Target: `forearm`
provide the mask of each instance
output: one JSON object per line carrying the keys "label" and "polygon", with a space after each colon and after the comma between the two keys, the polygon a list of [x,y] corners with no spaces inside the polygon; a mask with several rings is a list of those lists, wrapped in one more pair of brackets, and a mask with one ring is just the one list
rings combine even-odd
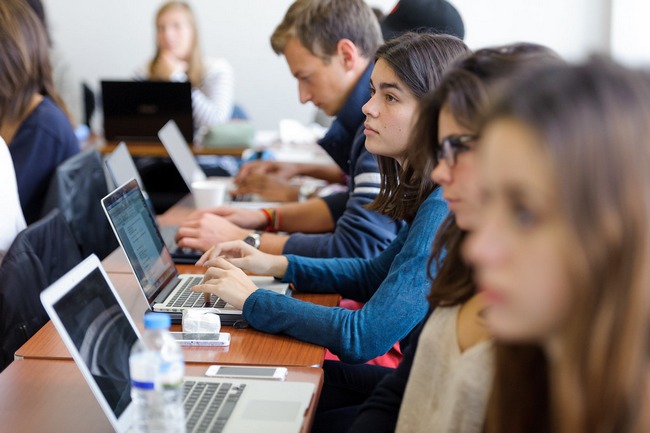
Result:
{"label": "forearm", "polygon": [[282,254],[284,246],[288,239],[288,236],[274,233],[265,232],[261,235],[260,239],[260,243],[259,250],[266,253],[271,254],[278,255]]}
{"label": "forearm", "polygon": [[297,174],[324,180],[330,183],[344,183],[344,175],[339,166],[338,165],[332,164],[323,164],[301,163],[297,165]]}
{"label": "forearm", "polygon": [[322,199],[317,198],[301,203],[295,203],[287,204],[277,208],[279,214],[277,217],[279,220],[277,226],[278,231],[293,233],[297,232],[308,233],[320,233],[333,231],[335,226],[334,222],[328,207]]}

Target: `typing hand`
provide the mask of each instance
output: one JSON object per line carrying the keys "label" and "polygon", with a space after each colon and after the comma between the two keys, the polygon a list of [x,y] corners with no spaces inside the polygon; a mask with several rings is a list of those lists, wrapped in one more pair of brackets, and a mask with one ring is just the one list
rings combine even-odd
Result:
{"label": "typing hand", "polygon": [[282,278],[286,272],[288,266],[288,262],[285,256],[263,253],[252,246],[240,240],[236,241],[219,243],[211,248],[197,261],[196,265],[209,267],[212,266],[220,260],[225,260],[237,267],[249,273],[260,275],[271,275],[278,278]]}
{"label": "typing hand", "polygon": [[203,213],[200,218],[185,221],[179,229],[177,235],[177,242],[180,247],[188,247],[202,251],[206,251],[216,244],[221,242],[242,239],[248,235],[251,230],[241,228],[222,217],[209,213]]}
{"label": "typing hand", "polygon": [[204,292],[207,302],[212,294],[216,295],[228,303],[241,310],[245,302],[252,293],[257,290],[256,286],[242,270],[233,265],[223,258],[217,258],[212,260],[210,266],[204,276],[203,283],[192,287],[192,292]]}
{"label": "typing hand", "polygon": [[287,180],[299,174],[298,164],[293,163],[270,161],[251,161],[243,165],[234,179],[235,184],[239,184],[245,181],[246,178],[251,174],[266,174],[273,175],[283,180]]}
{"label": "typing hand", "polygon": [[207,214],[211,214],[219,216],[223,218],[231,223],[243,228],[254,229],[260,229],[264,228],[267,222],[264,213],[258,210],[246,209],[239,208],[228,206],[222,206],[213,208],[198,210],[191,213],[187,218],[188,221],[198,220],[202,218]]}
{"label": "typing hand", "polygon": [[299,188],[290,184],[288,181],[280,177],[273,175],[258,173],[249,173],[242,181],[237,184],[237,188],[233,193],[239,195],[256,194],[268,201],[289,202],[298,201],[299,195]]}

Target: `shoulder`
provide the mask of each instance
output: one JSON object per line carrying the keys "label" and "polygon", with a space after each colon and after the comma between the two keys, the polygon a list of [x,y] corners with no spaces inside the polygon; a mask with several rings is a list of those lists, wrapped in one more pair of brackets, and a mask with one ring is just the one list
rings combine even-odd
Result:
{"label": "shoulder", "polygon": [[74,145],[79,146],[71,124],[68,118],[61,108],[48,97],[45,97],[41,103],[35,108],[25,120],[21,126],[17,135],[15,138],[19,140],[21,136],[31,136],[38,133],[52,141],[57,141],[67,145]]}
{"label": "shoulder", "polygon": [[233,71],[233,67],[227,60],[222,58],[217,58],[207,57],[203,59],[203,63],[206,73],[207,74],[230,73]]}
{"label": "shoulder", "polygon": [[422,203],[419,207],[413,222],[414,225],[418,221],[428,221],[438,219],[442,217],[444,218],[448,213],[448,209],[446,201],[442,197],[442,187],[436,187]]}

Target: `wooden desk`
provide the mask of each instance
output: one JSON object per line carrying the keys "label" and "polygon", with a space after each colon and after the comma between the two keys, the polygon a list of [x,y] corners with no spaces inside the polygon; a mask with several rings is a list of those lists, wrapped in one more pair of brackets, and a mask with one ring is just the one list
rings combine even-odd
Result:
{"label": "wooden desk", "polygon": [[[46,361],[23,360],[13,363],[0,374],[0,418],[2,422],[2,431],[27,432],[45,431],[55,433],[96,432],[113,432],[113,429],[74,362],[66,361]],[[307,412],[302,432],[309,433],[323,380],[322,370],[313,368],[290,368],[287,380],[315,383],[317,391],[316,396]],[[187,366],[186,375],[202,376],[208,366]]]}
{"label": "wooden desk", "polygon": [[[132,141],[125,140],[130,154],[134,157],[169,157],[168,153],[163,145],[160,141]],[[221,148],[201,148],[190,145],[192,152],[196,155],[213,155],[241,157],[242,152],[246,149],[241,147]],[[81,145],[83,149],[94,147],[98,149],[101,154],[107,154],[113,151],[120,141],[106,140],[102,137],[93,136]]]}
{"label": "wooden desk", "polygon": [[[231,343],[229,347],[183,347],[184,355],[187,364],[204,363],[295,366],[320,366],[323,360],[324,350],[321,346],[303,342],[287,336],[269,334],[252,329],[240,329],[224,326],[222,330],[231,334]],[[50,321],[15,352],[16,359],[72,360],[72,358],[51,321]],[[135,324],[142,325],[142,316],[147,309],[147,304],[132,273],[127,274],[108,274],[111,280],[127,309],[134,319]],[[298,294],[294,297],[305,301],[327,306],[335,306],[338,301],[338,295]],[[171,330],[180,331],[181,325],[173,325]]]}

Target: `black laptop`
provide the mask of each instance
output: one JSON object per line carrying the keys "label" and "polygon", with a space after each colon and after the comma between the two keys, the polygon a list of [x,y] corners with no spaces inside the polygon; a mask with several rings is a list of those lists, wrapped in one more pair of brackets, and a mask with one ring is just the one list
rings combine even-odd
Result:
{"label": "black laptop", "polygon": [[139,80],[131,81],[117,81],[101,80],[104,121],[104,135],[107,140],[124,140],[159,141],[157,133],[171,118],[177,123],[185,139],[189,142],[193,142],[193,129],[191,87],[189,82],[146,81]]}

